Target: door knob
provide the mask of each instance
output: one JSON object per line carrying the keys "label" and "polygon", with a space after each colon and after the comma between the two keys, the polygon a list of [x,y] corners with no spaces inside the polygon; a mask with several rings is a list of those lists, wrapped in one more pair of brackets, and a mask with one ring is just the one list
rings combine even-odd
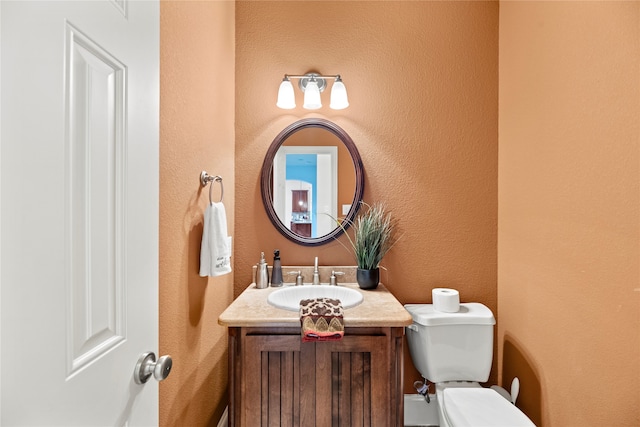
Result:
{"label": "door knob", "polygon": [[146,383],[152,374],[157,381],[160,381],[166,379],[170,372],[172,367],[172,360],[169,355],[161,356],[156,362],[156,356],[154,352],[146,352],[141,355],[134,370],[134,379],[137,384],[142,384]]}

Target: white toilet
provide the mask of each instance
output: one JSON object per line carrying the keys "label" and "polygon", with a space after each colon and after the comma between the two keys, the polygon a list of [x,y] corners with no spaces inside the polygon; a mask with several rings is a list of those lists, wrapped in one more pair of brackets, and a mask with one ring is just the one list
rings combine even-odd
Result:
{"label": "white toilet", "polygon": [[423,377],[436,385],[436,395],[440,427],[461,427],[465,426],[482,427],[536,427],[529,418],[514,405],[493,389],[481,387],[479,383],[488,381],[493,357],[493,331],[495,319],[490,309],[480,303],[462,303],[458,312],[453,313],[436,311],[432,304],[408,304],[404,306],[413,318],[413,324],[406,328],[409,349],[414,364]]}

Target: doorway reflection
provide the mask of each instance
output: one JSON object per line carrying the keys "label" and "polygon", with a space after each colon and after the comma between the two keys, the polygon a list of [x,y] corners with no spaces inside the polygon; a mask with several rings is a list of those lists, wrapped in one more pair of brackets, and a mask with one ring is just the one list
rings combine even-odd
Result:
{"label": "doorway reflection", "polygon": [[335,228],[334,218],[338,218],[337,193],[337,147],[301,146],[283,146],[277,153],[274,163],[274,208],[281,222],[293,232],[303,237],[316,237],[328,234]]}

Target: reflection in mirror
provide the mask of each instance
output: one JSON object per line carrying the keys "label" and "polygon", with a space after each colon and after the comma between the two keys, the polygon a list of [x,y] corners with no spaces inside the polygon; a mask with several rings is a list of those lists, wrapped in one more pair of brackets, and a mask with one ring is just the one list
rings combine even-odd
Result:
{"label": "reflection in mirror", "polygon": [[[338,218],[337,205],[338,200],[337,189],[338,172],[337,167],[337,146],[283,146],[277,151],[273,167],[273,204],[279,219],[284,225],[303,237],[316,237],[327,234],[336,226],[332,218]],[[299,134],[307,132],[302,130]]]}
{"label": "reflection in mirror", "polygon": [[350,137],[343,130],[333,123],[323,119],[303,119],[284,129],[274,140],[266,155],[262,170],[261,189],[263,201],[266,211],[272,222],[281,233],[295,242],[307,245],[315,245],[325,243],[341,234],[342,230],[335,222],[336,218],[347,218],[346,224],[355,217],[364,189],[364,176],[360,156]]}

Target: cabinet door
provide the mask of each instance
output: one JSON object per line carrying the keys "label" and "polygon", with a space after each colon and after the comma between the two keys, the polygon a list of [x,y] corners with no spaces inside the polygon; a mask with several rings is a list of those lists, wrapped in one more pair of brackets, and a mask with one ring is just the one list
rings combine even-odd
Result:
{"label": "cabinet door", "polygon": [[311,237],[311,224],[309,223],[299,224],[301,223],[296,223],[292,222],[291,225],[291,230],[292,232],[304,237]]}
{"label": "cabinet door", "polygon": [[389,351],[389,338],[385,336],[346,336],[339,342],[325,342],[316,344],[316,408],[325,408],[316,413],[316,426],[377,426],[384,427],[395,425],[392,408],[391,383],[391,363]]}
{"label": "cabinet door", "polygon": [[292,212],[308,212],[308,190],[292,190]]}
{"label": "cabinet door", "polygon": [[314,343],[302,343],[299,335],[248,335],[244,337],[242,356],[243,373],[240,385],[242,389],[242,401],[236,410],[240,411],[242,421],[236,425],[249,426],[277,427],[298,426],[315,426],[315,350]]}

